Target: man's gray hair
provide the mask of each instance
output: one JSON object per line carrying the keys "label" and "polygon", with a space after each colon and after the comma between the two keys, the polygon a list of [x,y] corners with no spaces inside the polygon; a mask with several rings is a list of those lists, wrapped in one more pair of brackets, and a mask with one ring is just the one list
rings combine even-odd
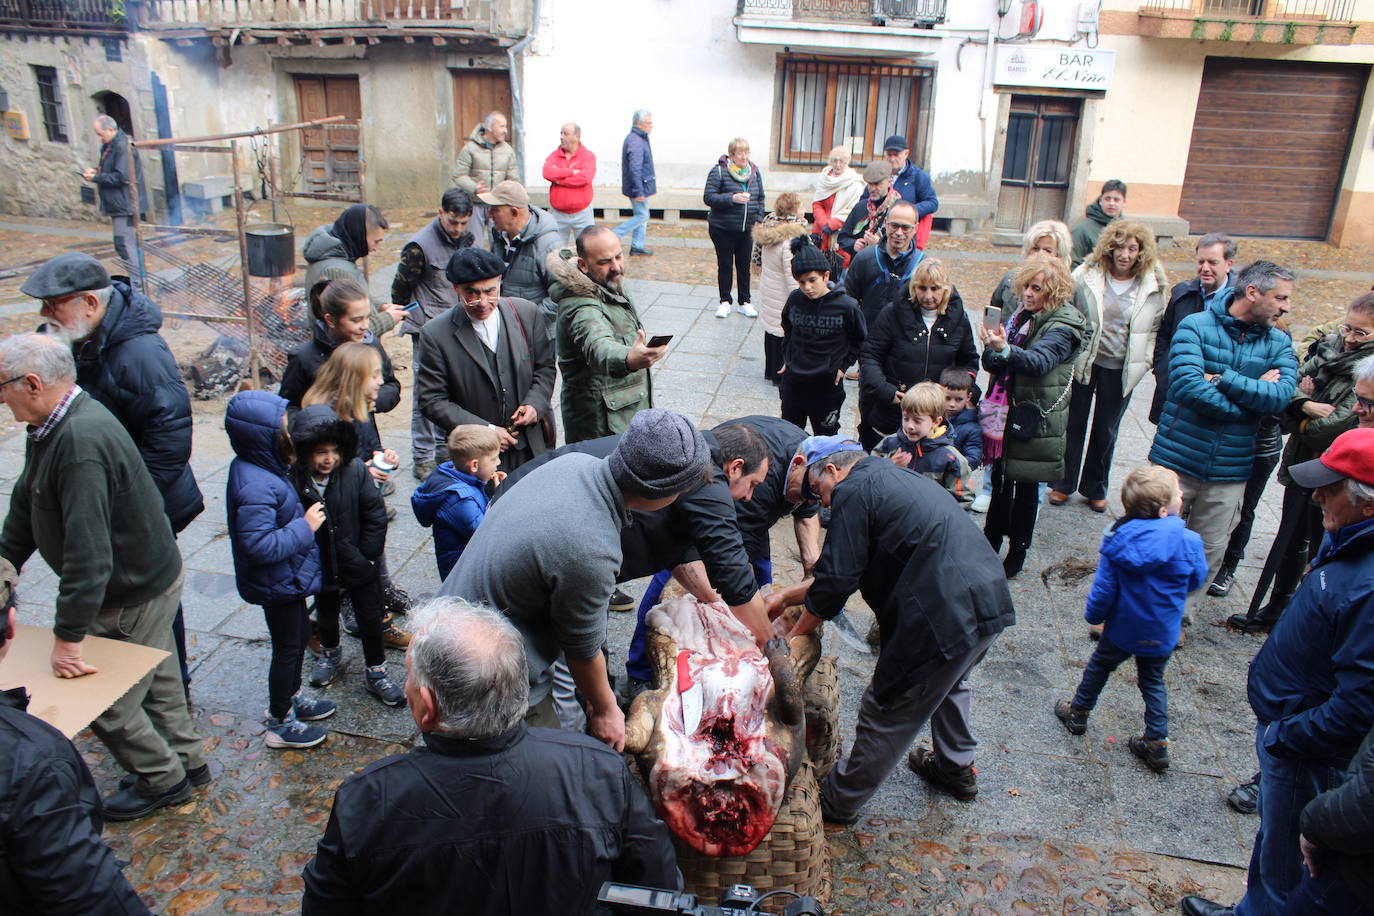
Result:
{"label": "man's gray hair", "polygon": [[491,608],[454,597],[436,597],[412,614],[415,624],[410,645],[411,672],[417,686],[432,689],[442,717],[438,730],[454,737],[479,739],[493,737],[511,729],[523,719],[528,707],[528,675],[523,638],[507,618]]}
{"label": "man's gray hair", "polygon": [[1194,251],[1199,251],[1203,248],[1219,244],[1224,246],[1224,258],[1228,260],[1234,260],[1238,251],[1236,241],[1224,233],[1212,232],[1204,235],[1200,238]]}
{"label": "man's gray hair", "polygon": [[646,109],[638,109],[633,114],[632,126],[639,125],[652,116],[652,112]]}
{"label": "man's gray hair", "polygon": [[117,129],[119,124],[110,116],[106,114],[101,114],[94,119],[95,126],[102,130]]}
{"label": "man's gray hair", "polygon": [[75,381],[76,373],[74,361],[70,347],[56,337],[45,334],[29,332],[10,336],[0,341],[0,375],[7,379],[35,374],[45,387]]}
{"label": "man's gray hair", "polygon": [[508,120],[505,114],[501,111],[493,110],[487,114],[482,123],[484,128],[490,129],[493,124],[495,119],[499,117]]}
{"label": "man's gray hair", "polygon": [[1359,506],[1374,501],[1374,486],[1356,480],[1352,478],[1346,478],[1346,494],[1351,506]]}
{"label": "man's gray hair", "polygon": [[1262,293],[1266,293],[1272,290],[1279,280],[1296,281],[1296,274],[1290,269],[1269,261],[1259,260],[1246,265],[1237,276],[1234,286],[1238,299],[1247,287],[1252,286]]}
{"label": "man's gray hair", "polygon": [[1355,383],[1374,383],[1374,354],[1362,359],[1355,365],[1354,369],[1353,378]]}

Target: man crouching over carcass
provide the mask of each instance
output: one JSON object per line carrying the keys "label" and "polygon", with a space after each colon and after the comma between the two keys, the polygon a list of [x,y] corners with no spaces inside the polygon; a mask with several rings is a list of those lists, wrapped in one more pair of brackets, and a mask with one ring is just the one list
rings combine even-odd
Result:
{"label": "man crouching over carcass", "polygon": [[521,634],[497,612],[459,599],[437,598],[411,616],[417,622],[407,654],[407,705],[424,738],[421,747],[377,761],[344,782],[337,793],[326,831],[304,873],[303,915],[328,914],[569,913],[592,912],[603,880],[667,888],[682,887],[669,834],[621,758],[600,742],[580,734],[525,726],[528,679]]}
{"label": "man crouching over carcass", "polygon": [[907,765],[930,784],[966,802],[978,792],[973,764],[976,743],[969,722],[969,691],[965,679],[1002,631],[1015,622],[1011,596],[1002,568],[984,537],[962,509],[932,480],[882,459],[867,457],[857,441],[836,436],[809,439],[801,494],[831,508],[832,521],[813,578],[765,599],[772,618],[789,606],[804,603],[805,611],[789,636],[804,635],[838,614],[856,588],[876,615],[882,644],[873,676],[862,698],[850,754],[822,782],[821,808],[825,820],[850,825],[929,719],[934,750],[919,746],[911,749]]}

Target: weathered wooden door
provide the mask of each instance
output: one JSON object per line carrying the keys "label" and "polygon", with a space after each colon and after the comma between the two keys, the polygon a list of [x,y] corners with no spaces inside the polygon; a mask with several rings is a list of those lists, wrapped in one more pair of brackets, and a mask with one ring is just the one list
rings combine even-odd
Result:
{"label": "weathered wooden door", "polygon": [[[509,74],[506,70],[456,70],[452,71],[454,106],[455,153],[461,148],[477,125],[492,111],[499,111],[506,115],[511,133],[508,139],[513,145],[516,125],[512,122],[511,107],[511,94]],[[554,137],[552,143],[558,142]]]}
{"label": "weathered wooden door", "polygon": [[996,221],[996,228],[1022,232],[1038,221],[1046,219],[1064,220],[1079,114],[1079,99],[1013,95],[1009,114]]}
{"label": "weathered wooden door", "polygon": [[360,130],[358,126],[361,115],[359,80],[356,76],[297,76],[295,80],[299,118],[303,121],[343,114],[346,119],[337,126],[308,129],[301,133],[301,171],[304,190],[319,193],[340,193],[356,197],[359,191],[360,163]]}

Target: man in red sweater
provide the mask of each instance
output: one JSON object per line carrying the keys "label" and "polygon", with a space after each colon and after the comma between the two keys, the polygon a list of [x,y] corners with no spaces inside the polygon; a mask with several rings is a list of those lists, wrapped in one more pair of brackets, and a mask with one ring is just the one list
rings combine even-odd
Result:
{"label": "man in red sweater", "polygon": [[594,218],[591,205],[594,191],[592,187],[596,171],[596,156],[581,143],[581,130],[577,124],[569,122],[561,127],[560,144],[547,158],[543,167],[543,178],[550,182],[549,198],[550,212],[560,230],[567,233],[571,241],[581,229],[594,225]]}

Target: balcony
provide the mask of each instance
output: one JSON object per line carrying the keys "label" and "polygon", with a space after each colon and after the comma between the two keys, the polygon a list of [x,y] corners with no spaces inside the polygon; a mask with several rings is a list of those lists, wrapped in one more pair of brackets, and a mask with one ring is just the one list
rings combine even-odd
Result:
{"label": "balcony", "polygon": [[927,56],[936,50],[941,37],[933,29],[945,21],[947,0],[739,0],[735,22],[738,41],[748,44],[781,45],[824,52],[838,51]]}
{"label": "balcony", "polygon": [[105,0],[0,0],[0,32],[6,30],[105,36],[126,34],[129,27],[122,6]]}
{"label": "balcony", "polygon": [[828,23],[860,23],[872,25],[911,26],[929,28],[945,21],[947,0],[740,0],[738,12],[741,17],[764,17]]}
{"label": "balcony", "polygon": [[484,0],[133,0],[138,4],[137,25],[141,29],[171,37],[219,36],[238,31],[246,42],[271,41],[282,43],[334,41],[375,43],[384,39],[432,38],[435,44],[445,44],[448,37],[465,44],[474,37],[520,34],[528,17],[527,4]]}
{"label": "balcony", "polygon": [[1354,0],[1142,0],[1138,15],[1137,34],[1149,37],[1218,41],[1251,42],[1293,45],[1350,45],[1357,29],[1353,16]]}

